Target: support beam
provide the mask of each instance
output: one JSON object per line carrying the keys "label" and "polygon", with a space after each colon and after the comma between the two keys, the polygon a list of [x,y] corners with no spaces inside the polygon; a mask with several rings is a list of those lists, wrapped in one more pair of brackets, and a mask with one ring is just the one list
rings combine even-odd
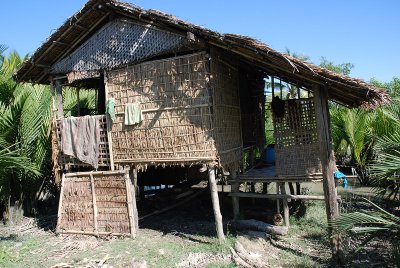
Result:
{"label": "support beam", "polygon": [[[240,214],[239,196],[232,196],[233,217],[234,219],[235,220],[239,220]],[[239,190],[240,184],[237,180],[238,176],[236,171],[231,171],[230,174],[230,176],[232,180],[232,186],[231,191],[234,193],[239,193]]]}
{"label": "support beam", "polygon": [[63,118],[64,117],[63,104],[62,91],[62,87],[61,80],[55,80],[56,91],[57,97],[57,119]]}
{"label": "support beam", "polygon": [[211,197],[212,201],[216,227],[217,235],[220,242],[223,242],[225,239],[223,230],[222,217],[220,210],[220,207],[218,194],[216,181],[215,176],[215,169],[210,167],[211,168],[208,168]]}
{"label": "support beam", "polygon": [[[316,84],[313,87],[314,100],[315,104],[316,120],[318,132],[318,137],[323,176],[323,187],[328,221],[334,219],[339,215],[337,199],[337,196],[333,174],[335,167],[335,160],[332,145],[330,132],[329,111],[328,103],[327,88]],[[341,244],[341,240],[339,236],[332,236],[333,232],[333,228],[327,227],[330,235],[331,248],[333,256],[337,261],[342,262],[343,258],[343,254]]]}

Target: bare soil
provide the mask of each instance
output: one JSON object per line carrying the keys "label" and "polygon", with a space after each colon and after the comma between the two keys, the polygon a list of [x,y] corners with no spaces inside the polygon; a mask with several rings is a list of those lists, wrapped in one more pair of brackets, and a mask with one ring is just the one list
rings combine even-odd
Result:
{"label": "bare soil", "polygon": [[[326,220],[323,203],[310,203],[302,208],[298,208],[291,218],[291,225],[288,236],[268,238],[250,233],[237,233],[229,228],[229,221],[224,222],[227,239],[226,243],[219,244],[215,237],[215,229],[210,201],[206,195],[183,207],[178,208],[159,215],[150,217],[140,222],[140,232],[137,239],[108,237],[100,238],[88,236],[73,236],[57,235],[51,230],[46,230],[38,226],[37,221],[32,218],[26,218],[16,226],[0,226],[0,267],[187,267],[237,267],[232,259],[230,247],[234,247],[236,241],[240,242],[251,255],[258,259],[268,267],[338,267],[331,260],[329,245],[327,241]],[[347,259],[346,267],[385,267],[389,265],[390,253],[387,249],[390,245],[383,238],[374,242],[363,250],[353,259]],[[221,197],[220,202],[225,221],[231,218],[231,209],[228,198]],[[241,203],[244,212],[253,207],[256,211],[272,205],[265,203],[255,203],[251,201]],[[353,248],[360,242],[357,240],[345,240],[345,247]]]}

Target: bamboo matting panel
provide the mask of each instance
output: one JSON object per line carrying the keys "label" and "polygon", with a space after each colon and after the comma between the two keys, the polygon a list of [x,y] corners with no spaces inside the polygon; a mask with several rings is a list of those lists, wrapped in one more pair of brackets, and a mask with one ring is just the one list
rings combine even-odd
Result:
{"label": "bamboo matting panel", "polygon": [[217,50],[212,50],[212,58],[211,65],[212,77],[211,82],[213,97],[214,134],[216,146],[218,152],[220,164],[226,168],[237,169],[240,165],[242,161],[242,155],[241,116],[239,90],[239,85],[237,63],[230,61],[228,57]]}
{"label": "bamboo matting panel", "polygon": [[273,115],[274,132],[275,142],[276,168],[277,175],[288,175],[303,174],[318,173],[322,170],[319,154],[319,150],[317,129],[314,102],[312,98],[305,99],[287,100],[284,103],[284,117],[279,117]]}
{"label": "bamboo matting panel", "polygon": [[[99,156],[99,167],[110,167],[110,157],[108,140],[107,131],[107,127],[106,116],[102,115],[93,115],[99,120],[100,130]],[[61,121],[57,120],[57,126],[58,146],[58,150],[60,154],[59,157],[59,163],[63,170],[70,170],[73,168],[94,168],[90,165],[82,162],[78,159],[74,157],[68,155],[62,154],[61,149],[61,137],[60,122]]]}
{"label": "bamboo matting panel", "polygon": [[117,19],[111,21],[106,24],[76,49],[69,55],[58,62],[51,66],[51,73],[60,73],[77,72],[85,75],[86,78],[95,77],[98,75],[95,71],[107,69],[112,69],[141,61],[144,59],[167,53],[175,52],[184,46],[187,42],[186,36],[161,30],[153,25],[147,25],[123,19]]}
{"label": "bamboo matting panel", "polygon": [[[112,127],[113,158],[115,163],[121,163],[132,162],[138,164],[189,164],[212,161],[216,158],[215,147],[213,137],[212,115],[208,81],[209,75],[208,69],[209,61],[205,53],[198,53],[190,55],[148,62],[109,72],[108,77],[108,97],[115,97],[116,117]],[[125,103],[139,102],[143,113],[143,120],[139,125],[124,126],[124,113]]]}
{"label": "bamboo matting panel", "polygon": [[[60,208],[57,229],[58,233],[67,233],[104,234],[108,233],[122,235],[131,235],[130,216],[133,216],[133,212],[129,210],[127,195],[131,195],[126,185],[127,179],[124,172],[117,171],[115,172],[93,172],[93,186],[89,172],[75,173],[71,175],[67,173],[63,179],[60,197]],[[94,194],[91,190],[94,189]]]}

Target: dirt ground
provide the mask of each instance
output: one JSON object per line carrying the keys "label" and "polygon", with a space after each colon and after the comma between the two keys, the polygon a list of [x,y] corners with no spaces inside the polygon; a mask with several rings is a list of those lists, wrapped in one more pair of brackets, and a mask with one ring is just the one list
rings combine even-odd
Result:
{"label": "dirt ground", "polygon": [[[238,240],[251,255],[258,259],[267,267],[336,267],[336,264],[331,262],[331,258],[326,230],[326,218],[322,202],[312,202],[305,206],[298,208],[291,218],[291,225],[288,236],[270,239],[246,233],[237,233],[229,229],[229,221],[224,222],[227,235],[227,243],[219,244],[215,237],[215,229],[211,205],[206,195],[186,206],[149,218],[140,222],[140,233],[136,239],[107,237],[103,238],[97,238],[89,236],[55,235],[53,231],[40,229],[33,218],[26,218],[17,226],[0,226],[0,267],[161,267],[236,267],[233,261],[230,249]],[[382,238],[358,254],[355,259],[348,260],[347,267],[386,267],[390,256],[384,249],[388,246]],[[222,197],[221,202],[222,213],[225,220],[230,219],[229,199]],[[244,212],[250,207],[258,209],[268,204],[250,203],[241,203]],[[345,240],[346,247],[354,247],[358,242]]]}

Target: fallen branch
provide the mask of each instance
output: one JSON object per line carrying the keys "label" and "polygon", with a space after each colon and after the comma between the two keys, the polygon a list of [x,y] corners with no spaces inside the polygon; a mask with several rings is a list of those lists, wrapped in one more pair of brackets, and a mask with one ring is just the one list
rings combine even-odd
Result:
{"label": "fallen branch", "polygon": [[160,214],[172,209],[173,209],[182,205],[187,204],[187,202],[193,199],[199,195],[204,191],[208,188],[204,189],[203,189],[184,199],[172,205],[160,210],[157,210],[149,214],[143,216],[138,219],[141,220],[142,220],[146,218]]}
{"label": "fallen branch", "polygon": [[248,220],[240,220],[232,221],[231,223],[231,227],[236,230],[250,230],[269,233],[272,234],[279,235],[284,236],[282,235],[287,235],[288,231],[288,227],[282,226],[277,226],[265,223],[266,222],[259,221],[252,219]]}

